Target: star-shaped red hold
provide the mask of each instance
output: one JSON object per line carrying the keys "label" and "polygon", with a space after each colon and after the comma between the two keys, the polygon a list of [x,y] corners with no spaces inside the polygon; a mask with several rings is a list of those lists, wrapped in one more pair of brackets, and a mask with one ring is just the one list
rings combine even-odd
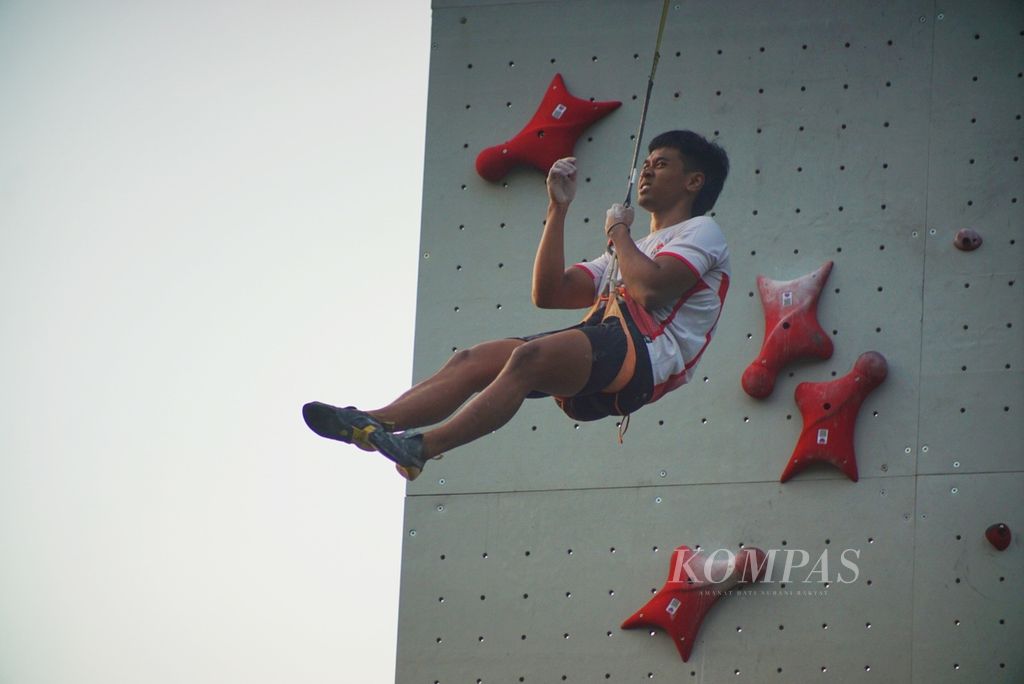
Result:
{"label": "star-shaped red hold", "polygon": [[595,102],[578,98],[569,93],[560,74],[555,74],[535,114],[522,130],[513,138],[499,145],[487,148],[480,152],[476,160],[476,169],[480,176],[489,181],[496,182],[502,178],[516,165],[529,164],[546,174],[553,163],[561,158],[571,156],[578,138],[588,127],[620,106],[622,102],[614,101]]}
{"label": "star-shaped red hold", "polygon": [[723,558],[718,558],[719,552],[708,555],[700,554],[684,545],[676,548],[671,557],[668,579],[655,596],[621,625],[622,630],[643,627],[658,627],[669,633],[683,661],[688,661],[702,620],[710,608],[718,599],[741,583],[749,583],[763,579],[767,568],[766,555],[758,548],[745,548],[736,553],[726,552]]}
{"label": "star-shaped red hold", "polygon": [[765,314],[765,336],[759,356],[750,364],[743,374],[741,383],[745,391],[752,397],[763,398],[771,394],[779,371],[793,360],[803,357],[830,358],[833,352],[832,341],[818,323],[816,308],[820,295],[834,264],[829,261],[815,271],[792,281],[783,282],[773,281],[759,274],[757,283]]}
{"label": "star-shaped red hold", "polygon": [[803,428],[793,453],[779,481],[785,482],[812,462],[819,461],[830,463],[840,469],[855,483],[859,478],[854,447],[854,430],[858,412],[865,397],[885,380],[887,373],[887,362],[880,353],[872,351],[860,355],[848,374],[831,382],[819,383],[800,383],[795,390],[796,401],[803,418]]}

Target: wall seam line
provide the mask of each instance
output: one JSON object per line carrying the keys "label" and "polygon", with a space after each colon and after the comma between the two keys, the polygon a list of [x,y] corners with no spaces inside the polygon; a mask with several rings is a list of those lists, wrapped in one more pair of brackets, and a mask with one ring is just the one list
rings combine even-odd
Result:
{"label": "wall seam line", "polygon": [[917,532],[919,491],[920,484],[921,430],[923,411],[923,377],[925,342],[925,325],[928,240],[929,240],[931,177],[932,164],[931,157],[933,139],[935,86],[937,15],[937,0],[933,0],[930,7],[932,22],[929,52],[930,59],[929,70],[929,96],[927,114],[928,124],[925,189],[924,224],[921,228],[922,250],[919,338],[919,361],[917,383],[918,414],[915,435],[915,446],[914,489],[912,507],[912,531],[911,580],[911,616],[910,681],[914,682],[915,649],[916,637],[918,632],[916,579],[917,575],[916,561],[918,536]]}

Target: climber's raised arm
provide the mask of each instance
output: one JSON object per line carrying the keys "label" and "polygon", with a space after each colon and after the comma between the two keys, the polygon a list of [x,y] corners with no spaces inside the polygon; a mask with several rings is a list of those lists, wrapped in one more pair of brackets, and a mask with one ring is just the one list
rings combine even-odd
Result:
{"label": "climber's raised arm", "polygon": [[544,229],[537,251],[533,270],[532,289],[532,302],[540,308],[569,309],[578,309],[590,306],[594,302],[595,288],[593,280],[586,272],[574,267],[566,268],[564,252],[564,224],[568,209],[575,196],[577,171],[575,157],[569,157],[556,161],[552,166],[546,179],[549,199]]}

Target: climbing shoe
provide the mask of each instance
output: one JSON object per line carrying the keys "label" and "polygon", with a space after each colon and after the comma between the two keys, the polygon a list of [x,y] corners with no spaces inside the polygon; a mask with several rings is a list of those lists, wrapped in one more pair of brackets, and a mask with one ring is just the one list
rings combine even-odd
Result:
{"label": "climbing shoe", "polygon": [[[412,481],[418,478],[422,472],[422,468],[410,467],[404,467],[396,463],[395,466],[397,472],[404,478],[409,481]],[[443,454],[439,454],[428,460],[441,460],[444,456]]]}
{"label": "climbing shoe", "polygon": [[310,402],[303,406],[303,418],[310,429],[320,436],[352,444],[366,451],[375,451],[376,449],[369,437],[378,432],[386,434],[394,429],[394,425],[386,421],[379,421],[368,414],[353,407],[341,408],[319,402]]}
{"label": "climbing shoe", "polygon": [[412,470],[418,475],[418,471],[422,470],[425,460],[424,454],[423,435],[419,433],[411,431],[399,434],[378,430],[369,434],[369,440],[375,449],[395,463],[405,474]]}

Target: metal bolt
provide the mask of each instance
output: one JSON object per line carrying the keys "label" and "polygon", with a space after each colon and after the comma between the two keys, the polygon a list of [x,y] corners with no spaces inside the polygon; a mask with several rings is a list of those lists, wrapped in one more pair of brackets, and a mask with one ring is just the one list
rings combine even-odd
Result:
{"label": "metal bolt", "polygon": [[923,15],[919,17],[919,22],[921,23],[925,23],[927,19],[926,20],[926,16]]}
{"label": "metal bolt", "polygon": [[658,504],[662,503],[662,497],[658,496],[655,500],[655,503]]}
{"label": "metal bolt", "polygon": [[960,468],[960,462],[958,461],[954,461],[953,463],[953,467],[956,468]]}
{"label": "metal bolt", "polygon": [[950,493],[954,495],[958,494],[958,490],[959,491],[957,487],[953,487],[950,491],[952,492]]}
{"label": "metal bolt", "polygon": [[438,484],[442,486],[443,486],[446,484],[446,480],[444,478],[440,478],[438,481]]}
{"label": "metal bolt", "polygon": [[413,529],[409,531],[409,536],[413,537],[416,536],[417,533],[415,529]]}
{"label": "metal bolt", "polygon": [[667,471],[665,470],[661,470],[659,474],[663,478],[667,476]]}
{"label": "metal bolt", "polygon": [[928,453],[929,449],[930,448],[926,445],[924,445],[921,450],[923,454],[924,453]]}
{"label": "metal bolt", "polygon": [[940,21],[944,20],[944,13],[940,13],[937,15],[937,19]]}
{"label": "metal bolt", "polygon": [[439,512],[443,512],[445,509],[444,505],[438,505],[436,510]]}
{"label": "metal bolt", "polygon": [[430,258],[430,254],[429,252],[425,252],[423,256],[424,259],[428,259]]}
{"label": "metal bolt", "polygon": [[905,448],[905,452],[906,454],[910,454],[912,451],[911,446],[910,448],[909,446]]}

